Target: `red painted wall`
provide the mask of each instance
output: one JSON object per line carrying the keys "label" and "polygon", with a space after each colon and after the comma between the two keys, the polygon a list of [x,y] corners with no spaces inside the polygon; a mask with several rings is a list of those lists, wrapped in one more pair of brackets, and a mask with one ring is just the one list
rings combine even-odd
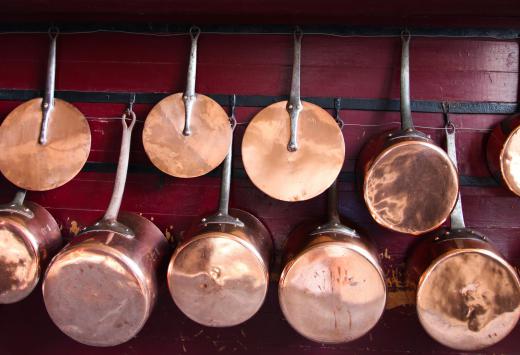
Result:
{"label": "red painted wall", "polygon": [[[0,307],[0,354],[42,353],[47,354],[202,354],[213,353],[232,354],[295,354],[394,353],[398,352],[451,354],[455,352],[436,344],[420,327],[402,280],[402,265],[414,238],[389,232],[379,227],[371,220],[352,183],[344,181],[340,185],[341,214],[368,232],[379,246],[390,290],[388,306],[381,322],[364,338],[346,345],[322,345],[309,342],[296,334],[282,317],[273,282],[265,305],[255,317],[243,325],[227,329],[210,329],[199,326],[183,316],[170,299],[163,281],[159,303],[148,323],[138,337],[123,345],[108,349],[96,349],[77,344],[62,335],[46,315],[39,290],[19,304]],[[185,35],[164,37],[106,33],[91,34],[62,34],[58,41],[57,90],[145,92],[178,92],[184,89],[189,41]],[[455,101],[516,102],[518,97],[519,46],[517,41],[484,39],[415,38],[411,47],[411,81],[412,99]],[[302,96],[366,98],[398,98],[400,43],[398,38],[349,38],[307,35],[303,41]],[[196,91],[207,94],[285,95],[289,92],[292,57],[292,38],[285,35],[202,35],[199,42],[199,63]],[[152,173],[130,173],[122,209],[138,212],[151,219],[167,234],[175,235],[217,207],[219,177],[204,177],[188,180],[175,179],[156,171]],[[515,266],[520,266],[520,199],[500,187],[462,187],[462,197],[467,224],[489,236]],[[79,227],[89,225],[101,216],[110,198],[114,173],[83,172],[67,185],[49,192],[28,194],[28,198],[48,208],[58,221],[67,237],[72,237]],[[279,252],[289,231],[302,220],[323,217],[325,210],[324,195],[306,202],[288,203],[272,200],[255,188],[247,178],[234,178],[231,199],[232,205],[251,211],[264,221],[274,236],[278,257],[272,273],[274,280],[279,273]],[[47,34],[0,34],[0,89],[44,89],[48,41]],[[490,177],[482,154],[488,129],[505,117],[501,115],[457,115],[451,116],[459,131],[457,141],[461,175],[477,177]],[[116,163],[120,139],[120,123],[112,119],[120,116],[125,104],[74,103],[88,118],[92,133],[92,151],[88,161]],[[340,115],[347,124],[343,130],[347,149],[344,172],[352,172],[360,149],[369,137],[387,129],[399,119],[399,113],[343,110]],[[131,165],[152,166],[144,153],[141,141],[142,126],[151,105],[136,105],[139,123],[133,137]],[[240,145],[245,126],[259,108],[241,107],[236,110],[239,124],[236,134],[234,168],[241,170]],[[519,326],[510,336],[486,353],[518,353]],[[417,126],[443,127],[442,114],[416,113],[414,117]],[[2,178],[0,182],[0,200],[8,201],[15,190]],[[4,117],[20,102],[0,101],[0,118]],[[442,130],[424,129],[442,145]],[[13,4],[7,9],[17,16],[25,14]],[[254,10],[247,17],[262,19]],[[266,7],[271,13],[276,6]]]}

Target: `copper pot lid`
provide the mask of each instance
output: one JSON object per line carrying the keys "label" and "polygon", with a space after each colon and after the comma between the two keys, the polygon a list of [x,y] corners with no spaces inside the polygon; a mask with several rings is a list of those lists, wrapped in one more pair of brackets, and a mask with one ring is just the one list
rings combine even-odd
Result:
{"label": "copper pot lid", "polygon": [[500,153],[500,167],[504,182],[513,193],[520,196],[520,126],[518,126],[510,133],[506,140]]}
{"label": "copper pot lid", "polygon": [[444,151],[434,144],[418,140],[407,140],[400,143],[394,144],[387,148],[375,159],[370,168],[366,173],[364,181],[364,199],[373,218],[384,227],[400,232],[416,235],[430,231],[438,227],[445,221],[456,202],[458,190],[458,178],[457,171]]}
{"label": "copper pot lid", "polygon": [[177,306],[191,319],[203,325],[215,327],[225,327],[239,324],[251,318],[259,309],[263,303],[266,295],[269,282],[268,269],[255,247],[246,241],[232,234],[215,232],[200,235],[176,250],[168,269],[168,283],[171,294]]}
{"label": "copper pot lid", "polygon": [[110,346],[120,344],[134,337],[144,325],[149,315],[151,304],[150,291],[138,266],[124,254],[113,248],[97,243],[90,243],[78,249],[72,249],[57,256],[51,263],[58,267],[49,267],[46,274],[43,289],[45,304],[50,317],[60,330],[73,339],[86,345],[99,346]]}
{"label": "copper pot lid", "polygon": [[189,178],[203,175],[216,168],[225,158],[231,139],[231,130],[227,114],[219,104],[207,96],[195,93],[195,88],[197,53],[197,42],[201,29],[192,26],[189,33],[192,41],[186,91],[168,96],[153,107],[145,121],[142,138],[145,151],[152,163],[162,171],[170,175],[183,178]]}
{"label": "copper pot lid", "polygon": [[37,241],[26,238],[32,236],[30,232],[25,228],[24,223],[14,216],[3,215],[0,221],[0,249],[2,252],[0,255],[0,304],[6,304],[18,302],[28,296],[36,286],[39,280],[40,270],[39,264],[40,260],[37,250]]}
{"label": "copper pot lid", "polygon": [[386,137],[386,147],[374,159],[365,175],[363,188],[364,200],[374,220],[385,227],[398,232],[418,235],[433,230],[441,225],[448,217],[456,202],[459,188],[457,169],[443,150],[434,144],[428,136],[415,130],[412,118],[410,96],[410,32],[402,34],[401,74],[400,78],[401,108],[401,131],[389,133]]}
{"label": "copper pot lid", "polygon": [[46,90],[44,98],[36,98],[28,101],[15,108],[5,119],[0,127],[0,169],[7,179],[17,186],[23,189],[38,191],[46,191],[63,185],[77,175],[87,160],[90,151],[91,141],[90,129],[87,120],[79,110],[72,105],[62,100],[54,98],[54,85],[56,61],[56,34],[51,34],[51,44],[50,48]]}
{"label": "copper pot lid", "polygon": [[265,108],[256,115],[247,126],[242,143],[242,156],[245,169],[249,177],[258,188],[271,197],[285,201],[300,201],[310,199],[325,191],[335,180],[343,165],[345,153],[344,139],[340,128],[332,116],[319,106],[300,100],[300,82],[301,32],[296,32],[294,43],[294,61],[290,100],[276,103]]}
{"label": "copper pot lid", "polygon": [[286,319],[300,334],[313,341],[324,343],[338,343],[351,341],[364,335],[377,323],[384,309],[386,300],[386,290],[382,272],[362,250],[346,243],[328,242],[315,245],[296,256],[284,269],[280,279],[279,290],[280,305]]}
{"label": "copper pot lid", "polygon": [[516,273],[507,262],[495,254],[486,250],[470,249],[464,249],[444,254],[439,258],[425,271],[418,285],[417,296],[417,309],[420,321],[427,332],[440,343],[452,348],[465,351],[476,350],[495,344],[506,336],[515,326],[520,316],[520,282]]}

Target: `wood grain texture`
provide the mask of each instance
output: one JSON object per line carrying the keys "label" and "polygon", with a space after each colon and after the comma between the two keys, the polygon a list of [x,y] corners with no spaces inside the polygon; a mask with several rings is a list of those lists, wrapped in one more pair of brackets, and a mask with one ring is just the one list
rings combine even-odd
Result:
{"label": "wood grain texture", "polygon": [[[400,353],[457,354],[431,340],[419,325],[402,274],[406,257],[416,239],[384,230],[372,221],[351,180],[340,183],[341,213],[378,243],[390,293],[387,309],[381,322],[368,335],[353,343],[334,346],[311,343],[296,334],[282,317],[276,294],[276,284],[272,282],[266,304],[254,318],[240,326],[227,329],[204,328],[188,320],[174,305],[167,292],[163,270],[159,303],[148,323],[136,339],[115,348],[95,349],[79,345],[62,335],[46,315],[39,290],[18,305],[0,306],[0,354],[194,354],[339,354]],[[57,89],[87,91],[131,91],[172,93],[184,90],[189,42],[186,36],[158,37],[99,33],[86,35],[62,35],[58,42]],[[519,46],[516,41],[420,38],[413,40],[411,58],[412,98],[432,100],[516,102],[518,97]],[[303,46],[302,96],[398,99],[400,40],[393,38],[342,38],[306,35]],[[262,35],[202,35],[199,43],[198,92],[209,94],[286,95],[289,89],[292,46],[290,36]],[[129,174],[122,209],[140,213],[153,220],[166,235],[174,239],[184,230],[217,207],[220,181],[215,175],[186,180],[168,177],[151,166],[140,143],[143,122],[152,105],[135,105],[138,121],[132,141],[130,164],[146,168],[148,172]],[[462,196],[467,225],[487,235],[516,267],[520,267],[520,199],[498,187],[462,187]],[[28,198],[45,206],[54,215],[67,239],[73,238],[80,228],[91,224],[101,217],[109,201],[114,179],[114,173],[82,172],[73,181],[53,191],[28,194]],[[287,203],[271,199],[255,188],[246,177],[235,177],[231,191],[231,205],[253,212],[268,226],[275,240],[276,255],[271,274],[275,281],[280,271],[280,253],[287,234],[303,220],[324,218],[325,200],[323,195],[305,202]],[[5,35],[0,35],[0,87],[16,89],[43,89],[48,39],[46,34]],[[489,129],[503,119],[502,115],[457,115],[450,116],[459,130],[457,139],[460,173],[467,176],[490,177],[483,153]],[[88,162],[116,163],[120,145],[120,124],[117,119],[125,108],[122,104],[74,103],[88,118],[92,134],[92,150]],[[347,124],[343,130],[347,153],[343,172],[353,173],[358,152],[370,137],[397,126],[400,114],[392,112],[341,110],[341,116]],[[236,6],[225,0],[222,10],[204,0],[200,3],[186,2],[177,16],[199,12],[201,21],[227,9],[229,14],[222,22],[239,17],[239,11],[246,9],[248,16],[268,23],[284,16],[288,23],[297,20],[285,3],[271,19],[275,2],[269,1],[262,7],[252,7],[245,2]],[[455,26],[473,22],[475,16],[486,16],[481,26],[518,23],[517,18],[499,21],[490,17],[520,15],[520,9],[504,0],[492,3],[481,1],[479,7],[466,1],[444,2],[450,13],[466,13],[466,17],[442,21]],[[328,1],[318,8],[305,1],[299,6],[299,15],[311,22],[326,18],[332,24],[348,12],[363,23],[364,12],[372,10],[372,16],[398,14],[395,4],[366,3],[361,11],[348,0],[336,14],[329,5],[337,3]],[[141,11],[144,17],[159,18],[173,13],[172,1],[154,1],[146,9],[141,1],[126,1],[123,15]],[[415,124],[443,146],[442,114],[415,113]],[[236,133],[234,167],[239,170],[243,168],[240,158],[240,143],[246,124],[261,108],[241,107],[237,109],[238,126]],[[29,11],[11,3],[1,17],[11,13],[12,19],[51,16],[47,1],[23,1],[38,8]],[[103,11],[117,19],[110,6],[121,4],[119,0],[89,2],[85,18],[104,18]],[[408,6],[404,11],[409,15],[434,14],[439,16],[448,12],[446,7],[400,1]],[[484,353],[517,354],[520,331],[519,326],[511,336]],[[57,15],[64,16],[87,5],[59,1]],[[0,201],[9,201],[16,190],[0,177]],[[0,101],[0,120],[20,102]],[[371,17],[372,25],[380,24]]]}

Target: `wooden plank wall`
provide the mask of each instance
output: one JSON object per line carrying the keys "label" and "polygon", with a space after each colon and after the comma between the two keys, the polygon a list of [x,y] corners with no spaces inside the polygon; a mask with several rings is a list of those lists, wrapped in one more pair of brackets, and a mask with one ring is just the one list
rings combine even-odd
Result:
{"label": "wooden plank wall", "polygon": [[[379,248],[390,288],[387,309],[380,323],[364,338],[346,345],[321,345],[305,340],[294,332],[283,318],[277,302],[276,283],[272,282],[266,303],[255,317],[243,325],[227,329],[208,329],[191,322],[175,307],[166,290],[164,272],[161,276],[161,296],[155,311],[139,336],[128,343],[113,348],[95,349],[77,344],[60,333],[47,316],[39,290],[18,305],[0,306],[0,354],[7,354],[167,354],[270,354],[419,353],[456,354],[429,339],[417,321],[410,292],[404,288],[402,276],[403,263],[414,238],[389,232],[377,226],[371,219],[359,197],[351,178],[340,182],[341,213],[373,237]],[[109,92],[178,92],[184,90],[189,42],[186,34],[166,37],[107,33],[90,34],[62,34],[58,41],[57,90]],[[516,102],[518,97],[519,44],[512,40],[437,38],[413,38],[411,46],[411,91],[413,100],[492,102]],[[400,40],[396,38],[363,38],[308,35],[303,40],[302,96],[397,99],[399,95]],[[285,95],[289,92],[292,57],[292,37],[285,35],[232,35],[202,34],[199,41],[199,64],[197,72],[197,91],[204,94]],[[135,107],[139,121],[133,138],[130,164],[150,168],[150,172],[130,173],[122,209],[140,213],[151,219],[169,236],[174,236],[217,207],[219,179],[217,174],[189,180],[175,179],[154,170],[143,151],[141,136],[143,122],[152,105],[139,104]],[[251,211],[262,219],[274,236],[278,258],[272,270],[273,281],[279,273],[279,252],[289,231],[301,221],[323,217],[325,210],[324,195],[301,203],[285,203],[271,199],[256,189],[243,174],[239,147],[246,124],[261,108],[240,106],[236,111],[239,124],[236,134],[234,167],[236,172],[231,193],[231,205]],[[520,266],[520,199],[499,186],[466,186],[461,189],[467,225],[488,235],[513,265]],[[103,172],[82,172],[70,183],[53,191],[28,194],[28,198],[48,208],[69,238],[101,216],[110,198],[114,174]],[[0,39],[0,89],[43,89],[48,46],[47,34],[1,34]],[[457,114],[451,116],[459,131],[457,139],[460,174],[471,177],[489,177],[483,153],[488,130],[506,116],[501,115]],[[92,133],[92,150],[88,162],[116,163],[120,140],[120,123],[114,119],[120,116],[125,104],[74,103],[88,118]],[[343,130],[347,153],[343,171],[352,174],[360,148],[372,136],[393,127],[400,117],[397,112],[341,110],[341,116],[347,124]],[[415,122],[443,145],[442,114],[415,113]],[[520,326],[509,337],[485,353],[517,353],[520,330]],[[13,197],[14,188],[1,177],[0,182],[0,200],[7,201]],[[2,119],[20,102],[0,100],[0,115]]]}

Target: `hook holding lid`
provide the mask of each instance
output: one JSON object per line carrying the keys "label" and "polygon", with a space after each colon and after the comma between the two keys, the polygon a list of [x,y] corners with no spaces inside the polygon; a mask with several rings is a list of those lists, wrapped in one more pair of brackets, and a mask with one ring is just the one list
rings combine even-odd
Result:
{"label": "hook holding lid", "polygon": [[335,119],[335,120],[338,124],[341,130],[343,128],[345,124],[343,120],[342,120],[340,116],[341,106],[341,97],[340,99],[339,97],[334,99]]}

